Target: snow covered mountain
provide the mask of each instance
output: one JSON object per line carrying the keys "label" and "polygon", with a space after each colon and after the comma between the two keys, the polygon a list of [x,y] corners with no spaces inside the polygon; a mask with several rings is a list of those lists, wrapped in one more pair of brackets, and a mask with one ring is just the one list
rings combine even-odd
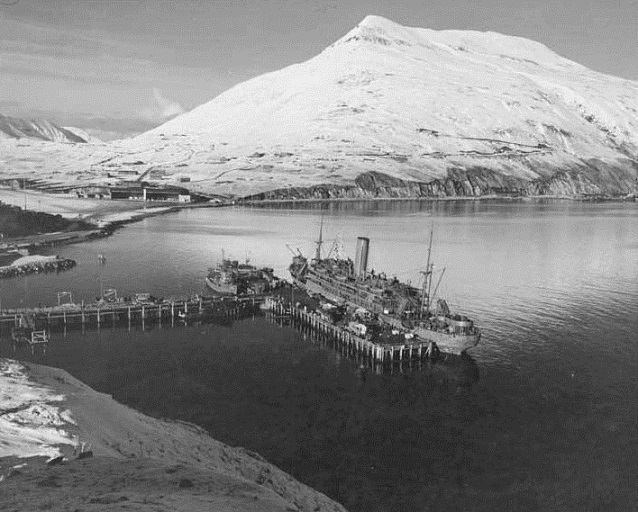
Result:
{"label": "snow covered mountain", "polygon": [[[83,169],[82,177],[96,179],[110,169],[139,161],[169,182],[190,177],[189,187],[198,192],[265,197],[472,196],[505,193],[566,195],[631,193],[638,173],[638,82],[602,74],[563,58],[537,42],[490,32],[444,31],[405,27],[378,16],[367,16],[359,25],[312,59],[242,82],[214,99],[146,133],[110,146],[87,150],[74,148],[57,161],[70,173]],[[28,160],[25,155],[13,159],[14,164]],[[47,148],[49,164],[57,158]]]}
{"label": "snow covered mountain", "polygon": [[77,143],[83,143],[87,141],[78,135],[67,129],[60,127],[53,123],[47,120],[29,120],[1,115],[0,113],[0,138],[10,138],[19,139],[24,138],[66,143],[70,142]]}
{"label": "snow covered mountain", "polygon": [[99,144],[103,142],[102,140],[88,133],[87,131],[77,127],[65,126],[63,129],[84,140],[85,142],[93,144]]}

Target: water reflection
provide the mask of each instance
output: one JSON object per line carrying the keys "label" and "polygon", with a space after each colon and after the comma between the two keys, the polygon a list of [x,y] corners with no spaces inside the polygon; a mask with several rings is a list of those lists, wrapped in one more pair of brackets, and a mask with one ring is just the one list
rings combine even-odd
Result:
{"label": "water reflection", "polygon": [[[63,275],[36,276],[0,283],[3,307],[54,302],[56,291],[69,290],[78,298],[98,296],[100,280],[124,293],[149,292],[156,296],[187,295],[201,291],[206,270],[223,250],[240,260],[248,253],[253,262],[274,267],[282,277],[291,259],[285,243],[310,251],[324,212],[326,237],[341,236],[346,254],[353,255],[356,235],[371,237],[371,266],[415,282],[423,265],[430,225],[435,224],[434,260],[448,268],[439,294],[477,320],[483,333],[481,343],[460,361],[435,361],[374,368],[327,345],[258,316],[224,325],[203,322],[128,330],[124,326],[54,333],[47,356],[25,354],[24,358],[65,368],[90,385],[152,415],[178,418],[205,426],[219,440],[253,449],[295,476],[341,502],[351,511],[422,510],[581,510],[590,507],[624,511],[634,506],[636,486],[636,405],[638,362],[635,334],[638,330],[638,210],[635,205],[564,202],[387,202],[379,201],[186,211],[128,226],[111,238],[64,248],[63,255],[79,260],[77,268]],[[107,265],[97,266],[96,254],[106,254]],[[9,344],[1,342],[0,356],[10,352]]]}
{"label": "water reflection", "polygon": [[443,354],[437,359],[422,358],[382,363],[378,362],[358,351],[354,351],[338,341],[334,337],[315,332],[308,328],[300,325],[292,326],[289,318],[267,313],[265,318],[270,322],[280,327],[294,329],[300,333],[301,339],[305,342],[335,353],[335,364],[341,364],[342,359],[355,363],[357,377],[364,382],[367,378],[368,374],[372,372],[379,375],[397,375],[409,372],[420,372],[424,374],[429,382],[434,385],[448,385],[458,389],[469,387],[479,381],[479,369],[474,359],[465,352],[461,357],[450,354]]}

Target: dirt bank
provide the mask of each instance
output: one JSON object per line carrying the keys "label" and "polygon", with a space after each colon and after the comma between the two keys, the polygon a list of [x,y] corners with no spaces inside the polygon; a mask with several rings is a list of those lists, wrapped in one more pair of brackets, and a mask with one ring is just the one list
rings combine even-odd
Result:
{"label": "dirt bank", "polygon": [[[186,510],[344,511],[342,507],[322,494],[304,485],[255,454],[241,448],[233,448],[211,438],[203,429],[185,423],[152,419],[116,402],[108,395],[96,392],[63,370],[32,364],[24,365],[8,360],[0,360],[0,388],[11,392],[0,392],[0,417],[6,425],[1,429],[14,435],[0,433],[1,454],[6,458],[0,460],[2,504],[7,510],[110,510],[114,507],[135,510]],[[52,450],[62,452],[68,461],[56,466],[47,466],[39,455],[52,456]],[[77,460],[83,443],[91,446],[94,457]]]}

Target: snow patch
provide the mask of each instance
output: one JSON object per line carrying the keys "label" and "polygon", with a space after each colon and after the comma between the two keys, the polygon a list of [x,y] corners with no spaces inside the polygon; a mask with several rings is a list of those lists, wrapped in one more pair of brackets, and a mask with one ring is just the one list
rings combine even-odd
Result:
{"label": "snow patch", "polygon": [[63,429],[66,425],[75,423],[69,410],[60,411],[56,404],[64,400],[64,395],[56,394],[51,389],[33,382],[26,374],[28,368],[14,360],[2,359],[0,363],[0,457],[13,456],[21,457],[42,456],[52,457],[61,454],[57,446],[62,444],[77,445],[77,440]]}

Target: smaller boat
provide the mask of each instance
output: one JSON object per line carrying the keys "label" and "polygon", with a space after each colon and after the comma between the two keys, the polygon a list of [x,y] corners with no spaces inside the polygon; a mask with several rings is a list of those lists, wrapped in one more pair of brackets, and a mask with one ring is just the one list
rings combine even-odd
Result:
{"label": "smaller boat", "polygon": [[222,258],[222,261],[215,267],[209,269],[209,273],[205,280],[207,286],[216,293],[222,295],[236,296],[259,295],[263,294],[272,290],[278,286],[279,281],[274,275],[274,269],[266,267],[259,268],[248,263],[240,263],[236,260]]}

